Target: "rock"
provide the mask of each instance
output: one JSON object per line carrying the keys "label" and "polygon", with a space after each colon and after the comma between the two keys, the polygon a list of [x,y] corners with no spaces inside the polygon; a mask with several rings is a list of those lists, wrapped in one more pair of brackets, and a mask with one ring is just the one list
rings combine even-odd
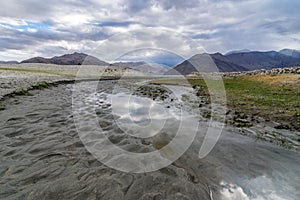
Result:
{"label": "rock", "polygon": [[274,126],[275,129],[290,129],[289,125],[285,124],[282,124]]}

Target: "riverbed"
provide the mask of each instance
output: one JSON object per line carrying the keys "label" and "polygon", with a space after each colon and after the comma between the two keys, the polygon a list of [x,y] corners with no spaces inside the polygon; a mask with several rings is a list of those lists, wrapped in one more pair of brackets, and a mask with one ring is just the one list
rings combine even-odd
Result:
{"label": "riverbed", "polygon": [[[300,195],[300,157],[298,152],[290,151],[271,144],[241,135],[233,128],[224,128],[220,138],[211,152],[201,160],[198,155],[201,144],[207,128],[204,123],[200,123],[200,128],[190,146],[175,162],[163,168],[151,172],[139,173],[131,173],[114,169],[96,159],[86,146],[78,132],[78,128],[74,122],[74,110],[72,99],[74,84],[63,84],[47,89],[30,91],[34,96],[18,96],[4,100],[5,110],[0,111],[0,199],[292,199],[298,199]],[[92,96],[88,95],[84,96],[84,89],[82,96],[85,102],[94,103],[96,117],[105,134],[113,144],[120,146],[124,150],[139,153],[151,152],[161,148],[153,137],[156,129],[171,133],[170,140],[175,137],[171,134],[178,128],[178,117],[183,113],[188,116],[192,110],[180,109],[180,97],[185,91],[184,87],[174,89],[178,92],[175,98],[166,97],[167,101],[147,97],[131,91],[131,85],[135,82],[128,82],[125,90],[112,90],[117,81],[99,81],[97,89]],[[86,125],[89,123],[90,109],[85,103],[81,108]],[[132,121],[141,126],[151,126],[144,130],[146,138],[141,138],[139,126],[132,126]],[[189,127],[189,121],[184,129],[187,138],[194,127]],[[128,104],[128,94],[136,107],[129,107],[133,103]],[[162,130],[160,120],[167,120]],[[83,88],[87,86],[90,82],[81,82]],[[132,110],[128,117],[128,109]],[[132,135],[125,134],[126,131]]]}

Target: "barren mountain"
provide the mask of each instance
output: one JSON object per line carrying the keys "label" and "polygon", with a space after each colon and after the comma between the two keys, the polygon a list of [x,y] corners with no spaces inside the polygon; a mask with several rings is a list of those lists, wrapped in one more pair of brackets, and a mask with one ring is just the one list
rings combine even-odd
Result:
{"label": "barren mountain", "polygon": [[254,52],[240,53],[232,54],[225,57],[229,58],[233,63],[235,63],[249,70],[264,69],[269,69],[282,67],[286,67],[300,64],[300,59],[296,59],[296,58],[279,53],[275,51],[269,51],[267,52]]}
{"label": "barren mountain", "polygon": [[[197,54],[188,59],[173,68],[181,74],[185,75],[189,74],[193,72],[209,72],[216,71],[217,68],[219,72],[220,71],[222,72],[239,71],[246,71],[247,69],[241,66],[234,63],[229,59],[225,56],[219,53],[214,53],[216,54]],[[169,74],[173,72],[168,73]]]}
{"label": "barren mountain", "polygon": [[[219,53],[211,54],[198,54],[193,56],[189,59],[174,67],[175,70],[184,75],[189,74],[193,72],[198,72],[193,66],[200,66],[201,72],[209,72],[216,71],[215,66],[217,67],[218,71],[223,72],[246,71],[254,70],[259,69],[267,69],[287,67],[300,65],[300,56],[297,58],[297,51],[293,50],[292,55],[290,51],[288,52],[291,56],[280,53],[275,51],[261,52],[256,51],[248,52],[242,52],[232,53],[227,55],[223,55]],[[283,52],[287,54],[287,50]]]}
{"label": "barren mountain", "polygon": [[83,65],[81,64],[88,65],[109,65],[109,64],[96,58],[97,57],[90,56],[86,54],[82,53],[78,53],[76,52],[72,54],[66,54],[61,56],[57,56],[50,58],[36,57],[25,60],[20,63],[44,63],[49,64],[68,65]]}

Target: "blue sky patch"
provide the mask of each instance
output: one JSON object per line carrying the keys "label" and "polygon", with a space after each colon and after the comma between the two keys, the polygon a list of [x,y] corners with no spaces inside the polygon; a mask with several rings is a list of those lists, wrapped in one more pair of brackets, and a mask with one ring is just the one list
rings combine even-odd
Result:
{"label": "blue sky patch", "polygon": [[20,29],[24,30],[31,29],[36,29],[38,31],[42,31],[49,30],[49,28],[51,24],[48,22],[34,22],[26,21],[24,25],[13,25],[8,23],[2,22],[0,22],[0,25],[6,26],[11,28],[14,29]]}

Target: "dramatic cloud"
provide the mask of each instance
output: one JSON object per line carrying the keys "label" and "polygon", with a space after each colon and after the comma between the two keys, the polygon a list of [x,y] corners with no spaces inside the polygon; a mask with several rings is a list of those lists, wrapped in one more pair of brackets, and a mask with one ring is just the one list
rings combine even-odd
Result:
{"label": "dramatic cloud", "polygon": [[[114,1],[102,0],[71,0],[63,1],[53,0],[48,3],[38,0],[11,0],[2,2],[0,9],[0,60],[20,60],[35,56],[42,56],[49,57],[61,54],[77,51],[94,54],[98,54],[100,46],[108,44],[112,47],[103,47],[107,52],[102,51],[99,55],[99,59],[106,59],[105,54],[113,54],[109,59],[120,56],[127,50],[132,50],[136,48],[153,48],[164,49],[187,57],[199,50],[193,47],[191,51],[184,38],[190,38],[195,44],[209,52],[225,52],[238,49],[265,50],[278,50],[282,48],[290,48],[299,49],[300,39],[300,14],[299,10],[300,0],[267,0],[263,1],[255,0],[247,0],[241,1],[229,0],[225,1],[219,0],[192,0],[188,1],[174,0],[118,0]],[[150,33],[143,36],[137,34],[144,30],[156,32],[154,34]],[[157,35],[159,29],[168,30],[168,35],[163,30],[161,35]],[[130,32],[129,37],[122,38],[122,33]],[[168,58],[156,55],[157,60],[164,58],[171,60],[172,56]],[[113,37],[113,41],[107,42],[104,41]],[[114,38],[119,35],[119,39]]]}

